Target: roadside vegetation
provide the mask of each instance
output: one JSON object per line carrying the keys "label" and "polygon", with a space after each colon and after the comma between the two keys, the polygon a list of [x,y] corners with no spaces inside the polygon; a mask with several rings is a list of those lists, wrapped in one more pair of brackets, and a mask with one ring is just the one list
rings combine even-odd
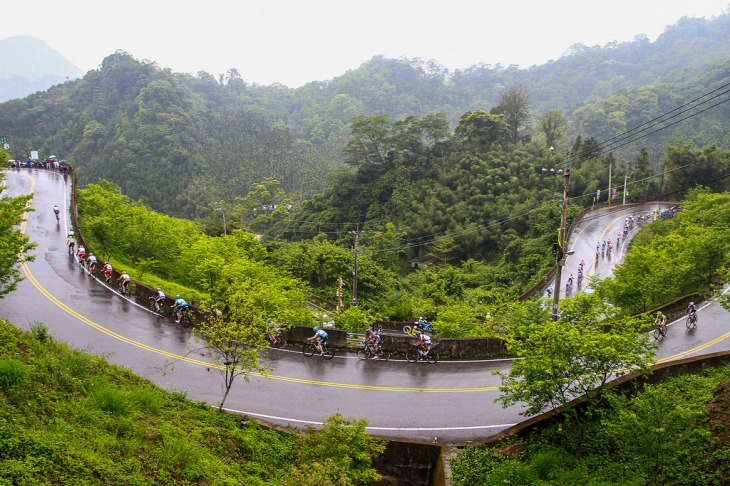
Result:
{"label": "roadside vegetation", "polygon": [[730,479],[730,413],[730,364],[717,368],[708,368],[696,373],[671,378],[662,383],[645,387],[643,391],[633,398],[615,394],[605,394],[602,408],[595,409],[590,421],[586,423],[583,440],[578,444],[566,429],[563,416],[524,437],[515,438],[496,447],[482,446],[462,449],[452,464],[454,486],[470,486],[508,484],[516,486],[551,485],[718,485],[726,485]]}
{"label": "roadside vegetation", "polygon": [[624,262],[616,266],[613,277],[596,283],[599,294],[629,313],[640,313],[659,306],[680,296],[695,292],[705,292],[708,296],[712,284],[720,283],[717,277],[723,274],[723,267],[730,259],[730,227],[727,223],[730,219],[730,192],[714,193],[707,188],[697,187],[689,192],[681,205],[681,211],[672,219],[652,223],[640,231],[634,239]]}
{"label": "roadside vegetation", "polygon": [[23,332],[0,318],[0,484],[50,484],[209,485],[325,485],[370,484],[379,477],[371,461],[384,450],[384,444],[367,435],[365,420],[351,420],[337,415],[330,417],[322,428],[298,435],[266,429],[243,417],[219,412],[205,404],[187,400],[183,391],[167,392],[128,370],[108,363],[104,358],[69,348],[54,340],[43,323],[32,323],[30,332]]}

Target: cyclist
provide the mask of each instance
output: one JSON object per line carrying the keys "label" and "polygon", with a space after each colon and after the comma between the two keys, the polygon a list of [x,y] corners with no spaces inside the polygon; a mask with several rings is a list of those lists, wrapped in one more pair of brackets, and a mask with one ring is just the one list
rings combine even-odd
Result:
{"label": "cyclist", "polygon": [[424,333],[418,332],[417,331],[416,336],[418,340],[417,345],[419,348],[419,352],[422,356],[426,356],[430,350],[431,344],[431,338]]}
{"label": "cyclist", "polygon": [[281,331],[281,329],[280,325],[279,325],[273,321],[273,318],[269,317],[267,320],[267,332],[272,338],[272,339],[276,336],[280,335]]}
{"label": "cyclist", "polygon": [[53,210],[55,214],[57,220],[59,220],[59,216],[60,210],[58,206],[56,205],[54,205]]}
{"label": "cyclist", "polygon": [[78,247],[78,251],[77,254],[80,264],[81,262],[82,266],[86,256],[86,250],[84,246],[82,245]]}
{"label": "cyclist", "polygon": [[165,301],[166,297],[164,293],[161,288],[157,288],[154,296],[155,307],[156,311],[160,311],[160,307]]}
{"label": "cyclist", "polygon": [[89,270],[92,274],[95,270],[96,264],[97,264],[97,260],[96,256],[92,253],[90,253],[87,260],[87,266]]}
{"label": "cyclist", "polygon": [[666,325],[667,317],[660,311],[658,311],[657,314],[655,321],[655,325],[657,325],[661,334],[664,335],[666,334]]}
{"label": "cyclist", "polygon": [[619,231],[617,234],[616,243],[618,246],[620,243],[621,238],[623,235],[623,231]]}
{"label": "cyclist", "polygon": [[546,290],[547,296],[548,298],[552,297],[553,290],[552,286],[549,286]]}
{"label": "cyclist", "polygon": [[605,251],[606,247],[606,243],[605,239],[602,243],[602,250]]}
{"label": "cyclist", "polygon": [[374,354],[375,354],[377,358],[378,348],[381,341],[380,332],[376,331],[369,328],[365,332],[365,342],[369,344],[373,347]]}
{"label": "cyclist", "polygon": [[75,243],[76,243],[75,239],[73,236],[69,236],[68,235],[67,240],[68,251],[70,255],[73,255],[75,247]]}
{"label": "cyclist", "polygon": [[175,299],[172,309],[176,312],[177,318],[176,323],[180,323],[181,318],[183,313],[189,308],[189,304],[178,294]]}
{"label": "cyclist", "polygon": [[126,273],[124,271],[120,271],[121,275],[117,281],[121,280],[122,281],[121,288],[122,292],[125,293],[129,291],[129,287],[131,280],[130,276]]}
{"label": "cyclist", "polygon": [[105,279],[107,282],[111,282],[111,280],[113,269],[111,264],[107,261],[102,268]]}
{"label": "cyclist", "polygon": [[689,306],[688,304],[687,312],[688,316],[693,316],[696,314],[697,310],[697,306],[694,302],[690,302]]}
{"label": "cyclist", "polygon": [[585,264],[584,260],[582,259],[579,264],[580,269],[582,270],[584,268]]}
{"label": "cyclist", "polygon": [[317,325],[313,329],[315,333],[312,337],[308,338],[308,341],[315,341],[317,348],[319,351],[320,355],[323,354],[323,347],[327,341],[328,335],[325,330],[320,329]]}
{"label": "cyclist", "polygon": [[568,278],[568,285],[571,286],[573,285],[574,277],[572,272]]}

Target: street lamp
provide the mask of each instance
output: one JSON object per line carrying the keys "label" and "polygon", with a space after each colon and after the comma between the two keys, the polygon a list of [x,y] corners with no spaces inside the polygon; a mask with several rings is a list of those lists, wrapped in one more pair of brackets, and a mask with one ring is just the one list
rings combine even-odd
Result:
{"label": "street lamp", "polygon": [[[572,152],[567,152],[565,160],[565,169],[563,170],[564,180],[564,185],[561,215],[561,224],[559,229],[557,242],[553,248],[553,254],[556,260],[557,268],[556,273],[555,288],[553,294],[552,321],[558,321],[559,302],[562,273],[562,268],[565,264],[566,248],[568,242],[565,237],[566,230],[567,208],[568,195],[571,167],[571,162]],[[554,148],[550,147],[551,153],[554,153]]]}
{"label": "street lamp", "polygon": [[213,209],[216,211],[220,211],[222,214],[222,218],[224,235],[227,235],[226,228],[225,213],[223,208],[222,207],[218,207]]}

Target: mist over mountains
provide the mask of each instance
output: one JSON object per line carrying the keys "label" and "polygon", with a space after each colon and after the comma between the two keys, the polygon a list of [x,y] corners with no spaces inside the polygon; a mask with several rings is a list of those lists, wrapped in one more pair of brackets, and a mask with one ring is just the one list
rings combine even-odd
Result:
{"label": "mist over mountains", "polygon": [[0,40],[0,52],[2,52],[2,63],[0,63],[0,102],[12,99],[25,97],[35,92],[46,90],[52,86],[63,82],[81,77],[82,71],[57,51],[41,40],[30,36],[17,36]]}

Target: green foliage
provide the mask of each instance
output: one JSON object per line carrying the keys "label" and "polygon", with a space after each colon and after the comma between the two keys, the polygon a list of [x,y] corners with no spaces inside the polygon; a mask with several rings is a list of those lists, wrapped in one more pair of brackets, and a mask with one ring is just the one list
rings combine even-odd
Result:
{"label": "green foliage", "polygon": [[259,350],[265,346],[262,327],[268,316],[264,303],[267,298],[269,289],[249,286],[244,283],[230,285],[226,293],[216,294],[211,303],[211,307],[220,311],[211,313],[210,317],[198,325],[195,332],[202,339],[203,345],[216,364],[217,369],[223,377],[224,394],[217,410],[222,411],[227,397],[237,376],[243,376],[247,382],[250,374],[266,374],[266,369],[262,363]]}
{"label": "green foliage", "polygon": [[600,293],[631,312],[642,312],[688,293],[704,290],[709,287],[712,277],[721,272],[721,268],[730,258],[730,231],[724,222],[730,220],[730,193],[710,193],[705,189],[699,188],[690,192],[681,206],[682,210],[671,220],[655,222],[641,231],[635,239],[624,263],[617,265],[613,278],[606,279],[600,288]]}
{"label": "green foliage", "polygon": [[[717,400],[718,383],[726,382],[730,368],[726,365],[719,368],[707,368],[695,373],[669,378],[663,383],[646,387],[634,397],[611,393],[606,394],[606,408],[586,425],[588,431],[580,463],[570,456],[574,446],[572,437],[559,430],[551,423],[521,438],[523,452],[507,457],[500,447],[471,447],[461,450],[452,464],[454,485],[524,484],[531,479],[533,484],[606,484],[637,485],[684,484],[701,485],[724,484],[727,470],[720,459],[727,449],[717,449],[713,444],[711,425],[707,420],[710,403]],[[708,457],[716,455],[718,460],[708,462]]]}
{"label": "green foliage", "polygon": [[[24,333],[0,319],[0,411],[3,418],[0,422],[0,483],[37,484],[280,484],[280,480],[293,466],[302,467],[296,460],[295,438],[280,433],[261,429],[254,424],[242,427],[240,417],[218,413],[213,409],[182,399],[179,395],[167,392],[121,368],[50,339],[40,342],[31,333]],[[12,393],[5,387],[12,382]]]}
{"label": "green foliage", "polygon": [[352,332],[362,332],[366,329],[372,326],[376,319],[369,311],[360,307],[350,307],[336,315],[335,320],[338,329],[346,329]]}
{"label": "green foliage", "polygon": [[[19,267],[21,260],[32,261],[35,257],[28,253],[38,245],[31,243],[29,237],[18,228],[27,213],[33,210],[27,205],[33,196],[6,197],[1,195],[7,188],[2,182],[5,177],[4,173],[0,173],[0,242],[0,247],[0,298],[6,294],[16,289],[18,282],[23,279],[20,274]],[[7,153],[3,150],[0,150],[6,157]]]}
{"label": "green foliage", "polygon": [[[348,419],[336,413],[325,420],[324,425],[319,429],[310,429],[309,434],[301,439],[299,446],[299,461],[304,464],[318,464],[327,465],[329,460],[337,472],[347,472],[347,482],[339,484],[370,484],[378,481],[381,477],[372,466],[372,461],[385,450],[385,443],[370,436],[366,430],[367,424],[364,419]],[[323,468],[314,468],[321,474]],[[306,484],[320,484],[314,482]]]}
{"label": "green foliage", "polygon": [[[642,323],[636,319],[613,320],[616,310],[606,304],[595,294],[581,294],[572,299],[567,299],[562,313],[558,321],[536,321],[513,329],[506,339],[507,350],[521,359],[515,361],[508,373],[497,372],[501,379],[500,396],[497,400],[505,407],[519,402],[527,404],[523,415],[530,416],[549,409],[558,409],[577,398],[586,403],[587,412],[581,415],[571,414],[566,431],[573,436],[576,447],[576,455],[580,458],[586,420],[601,400],[600,393],[594,394],[594,390],[599,390],[611,379],[637,369],[647,371],[652,361],[654,348],[647,335],[640,333]],[[598,326],[605,325],[606,330]]]}
{"label": "green foliage", "polygon": [[0,388],[6,391],[11,391],[15,389],[21,388],[28,383],[31,375],[29,368],[24,364],[14,359],[9,359],[7,358],[0,361]]}
{"label": "green foliage", "polygon": [[[225,236],[213,237],[205,235],[195,223],[159,214],[138,203],[131,203],[119,188],[104,180],[79,191],[79,206],[81,225],[90,245],[99,253],[115,257],[119,267],[126,269],[136,265],[139,270],[131,275],[134,280],[149,281],[152,287],[157,287],[161,278],[199,291],[198,298],[202,301],[207,294],[211,298],[240,293],[242,289],[256,288],[258,301],[264,316],[275,316],[280,323],[293,324],[306,321],[309,315],[306,306],[307,289],[300,281],[264,262],[266,251],[252,234],[237,229]],[[214,302],[222,310],[227,310],[230,303]]]}

